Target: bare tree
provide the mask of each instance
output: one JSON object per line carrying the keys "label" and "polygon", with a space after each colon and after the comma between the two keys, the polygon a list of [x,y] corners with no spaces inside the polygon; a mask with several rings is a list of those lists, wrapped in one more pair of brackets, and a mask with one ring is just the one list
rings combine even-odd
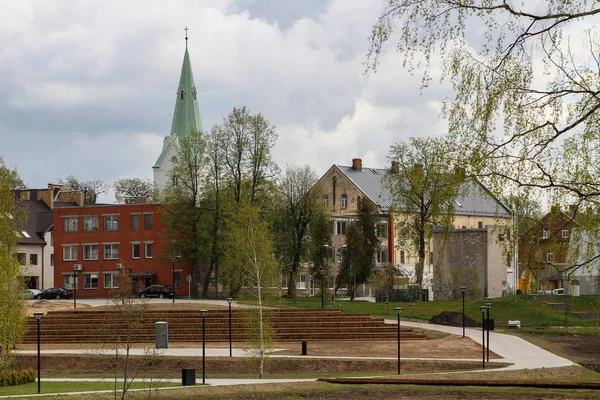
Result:
{"label": "bare tree", "polygon": [[59,183],[64,185],[65,190],[74,191],[81,191],[84,195],[84,202],[87,204],[97,204],[98,196],[107,192],[111,189],[111,185],[105,182],[98,180],[81,181],[76,175],[70,175],[63,179],[59,178]]}

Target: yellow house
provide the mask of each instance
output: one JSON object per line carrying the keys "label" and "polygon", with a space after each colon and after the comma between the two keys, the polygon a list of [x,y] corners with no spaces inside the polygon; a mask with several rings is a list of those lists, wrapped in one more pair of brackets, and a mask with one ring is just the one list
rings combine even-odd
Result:
{"label": "yellow house", "polygon": [[[358,215],[357,207],[359,199],[371,201],[377,208],[382,218],[376,229],[381,242],[381,250],[374,256],[378,265],[391,264],[409,273],[414,273],[414,265],[417,261],[417,254],[413,249],[400,247],[397,243],[403,243],[398,236],[397,223],[401,216],[390,214],[392,201],[389,189],[383,179],[392,169],[371,168],[363,167],[361,159],[355,158],[350,166],[332,165],[317,183],[323,195],[323,206],[330,214],[332,226],[332,246],[335,250],[334,270],[338,269],[342,258],[346,228]],[[453,226],[457,229],[483,229],[487,226],[497,225],[512,226],[512,213],[480,183],[476,181],[467,181],[456,200]],[[431,289],[433,282],[434,249],[430,241],[424,268],[424,287]],[[370,295],[367,291],[362,295]]]}

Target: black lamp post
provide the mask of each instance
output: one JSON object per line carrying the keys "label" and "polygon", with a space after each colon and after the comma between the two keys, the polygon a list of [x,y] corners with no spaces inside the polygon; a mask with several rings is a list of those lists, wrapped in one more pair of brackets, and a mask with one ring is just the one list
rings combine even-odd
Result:
{"label": "black lamp post", "polygon": [[77,273],[82,270],[82,264],[74,264],[73,269],[73,294],[74,306],[74,310],[76,310],[77,286],[78,277]]}
{"label": "black lamp post", "polygon": [[485,354],[485,325],[484,327],[485,321],[485,315],[486,307],[484,306],[480,306],[480,310],[482,315],[482,357],[483,369],[485,369],[485,359],[486,361]]}
{"label": "black lamp post", "polygon": [[173,306],[175,303],[175,274],[174,265],[175,261],[180,257],[174,256],[173,256],[171,260],[172,262],[172,283],[173,295],[172,300]]}
{"label": "black lamp post", "polygon": [[401,367],[400,346],[400,315],[403,309],[404,308],[398,307],[396,307],[395,310],[397,314],[397,321],[398,325],[397,332],[397,341],[398,339],[397,347],[397,351],[398,371],[398,375],[400,375],[401,371]]}
{"label": "black lamp post", "polygon": [[208,312],[208,310],[200,310],[200,311],[202,318],[202,383],[204,386],[205,382],[205,319],[206,315]]}
{"label": "black lamp post", "polygon": [[464,287],[460,287],[460,288],[462,295],[462,328],[463,332],[462,337],[465,338],[465,293],[467,288],[463,286]]}
{"label": "black lamp post", "polygon": [[232,357],[232,310],[231,306],[233,301],[233,297],[229,297],[225,300],[227,300],[229,308],[229,349],[230,357]]}
{"label": "black lamp post", "polygon": [[318,270],[321,276],[321,307],[323,310],[324,306],[324,279],[325,269],[322,268]]}
{"label": "black lamp post", "polygon": [[34,312],[33,314],[35,317],[37,321],[37,359],[38,381],[38,393],[41,393],[41,389],[40,376],[41,365],[40,342],[40,322],[43,315],[43,312]]}
{"label": "black lamp post", "polygon": [[491,327],[490,314],[490,309],[492,305],[490,301],[489,303],[489,298],[486,298],[487,302],[485,303],[485,307],[487,311],[487,361],[489,362],[490,342],[490,331]]}

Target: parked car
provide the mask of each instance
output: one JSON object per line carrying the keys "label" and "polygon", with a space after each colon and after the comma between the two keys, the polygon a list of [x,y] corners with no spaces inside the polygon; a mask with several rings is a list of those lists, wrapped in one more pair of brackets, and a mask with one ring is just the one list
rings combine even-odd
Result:
{"label": "parked car", "polygon": [[173,291],[171,285],[151,285],[142,290],[138,291],[138,295],[142,298],[149,297],[156,297],[160,298],[169,297],[173,297]]}
{"label": "parked car", "polygon": [[69,299],[73,296],[71,291],[63,288],[49,288],[39,293],[34,297],[37,299]]}
{"label": "parked car", "polygon": [[553,289],[552,291],[552,295],[563,295],[565,294],[564,289],[565,288],[556,288],[558,289]]}
{"label": "parked car", "polygon": [[35,289],[25,289],[22,294],[22,297],[25,299],[34,299],[42,291]]}

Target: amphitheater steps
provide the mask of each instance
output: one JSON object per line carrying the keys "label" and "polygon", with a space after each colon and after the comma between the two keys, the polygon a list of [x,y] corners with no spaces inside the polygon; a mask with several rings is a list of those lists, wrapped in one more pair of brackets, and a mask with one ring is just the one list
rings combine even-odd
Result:
{"label": "amphitheater steps", "polygon": [[[268,316],[274,331],[274,341],[312,340],[392,340],[397,338],[397,326],[385,324],[383,318],[374,318],[367,314],[344,314],[334,309],[285,309],[268,309]],[[93,343],[114,342],[114,338],[122,334],[122,341],[126,331],[124,326],[113,312],[105,310],[99,311],[86,310],[82,311],[51,311],[43,318],[41,326],[41,339],[43,343]],[[154,323],[158,321],[168,322],[168,334],[170,342],[201,342],[202,319],[198,310],[154,310],[145,312],[132,336],[133,342],[148,343],[154,342]],[[225,342],[229,340],[229,317],[228,310],[210,310],[205,318],[206,342]],[[247,332],[250,310],[232,310],[232,341],[240,342],[248,340]],[[36,320],[30,317],[27,332],[23,339],[24,344],[37,342]],[[426,337],[407,328],[401,328],[401,340],[422,340]]]}

